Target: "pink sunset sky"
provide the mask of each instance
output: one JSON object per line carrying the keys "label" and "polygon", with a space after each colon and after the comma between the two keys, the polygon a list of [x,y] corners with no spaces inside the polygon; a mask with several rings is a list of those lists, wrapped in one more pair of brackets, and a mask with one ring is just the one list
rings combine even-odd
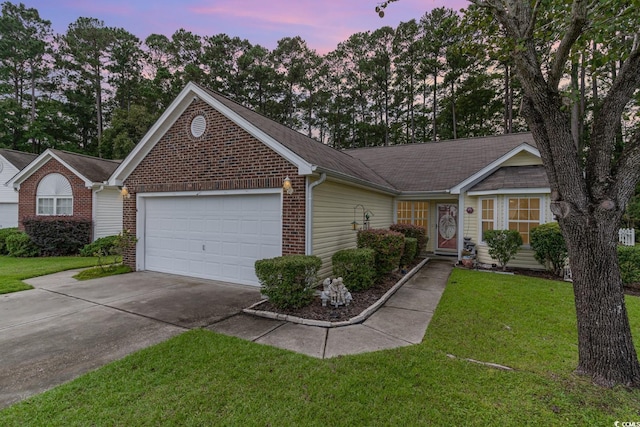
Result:
{"label": "pink sunset sky", "polygon": [[379,18],[374,10],[379,0],[120,0],[98,1],[76,0],[21,0],[26,6],[38,10],[42,18],[51,21],[55,33],[65,33],[68,25],[80,17],[89,17],[103,20],[106,26],[124,28],[143,40],[149,35],[155,33],[170,36],[181,27],[203,37],[223,33],[233,37],[237,36],[270,49],[274,48],[279,40],[285,37],[301,36],[311,48],[322,54],[334,50],[338,43],[345,40],[354,32],[373,31],[385,25],[396,27],[399,23],[414,19],[418,20],[429,10],[439,7],[447,7],[457,10],[467,7],[468,0],[401,0],[388,6],[384,19]]}

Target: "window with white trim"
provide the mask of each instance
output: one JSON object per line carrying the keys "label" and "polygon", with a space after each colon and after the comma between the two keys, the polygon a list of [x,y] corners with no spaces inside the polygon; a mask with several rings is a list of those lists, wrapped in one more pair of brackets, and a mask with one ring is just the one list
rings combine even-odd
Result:
{"label": "window with white trim", "polygon": [[496,214],[495,207],[496,203],[495,199],[491,198],[480,199],[480,214],[481,230],[480,240],[484,242],[484,234],[487,230],[491,230],[495,229],[496,225]]}
{"label": "window with white trim", "polygon": [[53,173],[44,177],[38,185],[36,193],[36,211],[37,215],[46,216],[50,215],[63,216],[69,216],[73,215],[73,196],[70,182],[62,175],[57,173]]}
{"label": "window with white trim", "polygon": [[531,229],[540,225],[541,213],[541,199],[538,197],[510,197],[508,200],[508,230],[516,230],[521,234],[524,245],[530,245],[530,233]]}

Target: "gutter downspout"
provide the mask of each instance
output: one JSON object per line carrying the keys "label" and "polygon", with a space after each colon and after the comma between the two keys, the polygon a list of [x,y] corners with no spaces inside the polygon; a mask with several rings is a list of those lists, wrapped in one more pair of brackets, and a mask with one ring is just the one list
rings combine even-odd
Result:
{"label": "gutter downspout", "polygon": [[306,192],[307,196],[306,201],[305,236],[305,255],[312,255],[312,246],[313,206],[313,189],[317,186],[325,182],[327,177],[326,173],[322,172],[318,180],[312,183],[309,182],[309,177],[307,177],[307,185]]}
{"label": "gutter downspout", "polygon": [[97,197],[98,199],[97,193],[98,193],[104,190],[105,186],[105,184],[101,184],[99,188],[98,189],[94,191],[92,187],[92,242],[95,241],[96,228],[97,204]]}

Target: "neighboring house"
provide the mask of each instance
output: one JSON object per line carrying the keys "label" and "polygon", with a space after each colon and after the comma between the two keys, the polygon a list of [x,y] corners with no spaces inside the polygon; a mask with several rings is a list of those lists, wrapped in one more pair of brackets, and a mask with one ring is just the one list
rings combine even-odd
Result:
{"label": "neighboring house", "polygon": [[10,186],[4,185],[8,181],[38,156],[35,154],[27,153],[9,149],[0,148],[0,228],[9,228],[18,226],[18,193]]}
{"label": "neighboring house", "polygon": [[[338,151],[275,122],[216,93],[190,82],[110,178],[109,185],[125,187],[131,197],[124,199],[124,227],[134,232],[139,239],[135,249],[125,255],[125,262],[137,270],[150,270],[255,285],[259,285],[253,269],[255,260],[289,254],[313,254],[323,258],[321,277],[331,273],[331,256],[338,250],[356,246],[356,227],[386,228],[394,222],[412,223],[426,227],[430,236],[428,251],[460,257],[464,236],[477,243],[480,261],[491,262],[481,241],[481,230],[489,228],[517,228],[528,242],[529,228],[552,219],[548,208],[549,190],[538,152],[529,133],[432,143]],[[525,244],[523,252],[510,265],[537,266]]]}
{"label": "neighboring house", "polygon": [[122,199],[119,188],[108,184],[109,177],[119,165],[119,161],[109,160],[53,149],[47,149],[25,167],[7,183],[18,191],[19,196],[18,211],[19,227],[23,228],[22,219],[36,217],[67,217],[91,220],[93,224],[92,239],[118,234],[122,229]]}

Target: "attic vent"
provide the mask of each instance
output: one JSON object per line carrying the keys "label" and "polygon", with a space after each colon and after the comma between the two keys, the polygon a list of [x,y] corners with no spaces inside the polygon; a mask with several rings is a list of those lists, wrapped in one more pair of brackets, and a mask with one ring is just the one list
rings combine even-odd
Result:
{"label": "attic vent", "polygon": [[203,115],[199,115],[195,117],[194,117],[191,123],[191,132],[194,137],[198,138],[204,134],[206,127],[206,120],[204,116]]}

